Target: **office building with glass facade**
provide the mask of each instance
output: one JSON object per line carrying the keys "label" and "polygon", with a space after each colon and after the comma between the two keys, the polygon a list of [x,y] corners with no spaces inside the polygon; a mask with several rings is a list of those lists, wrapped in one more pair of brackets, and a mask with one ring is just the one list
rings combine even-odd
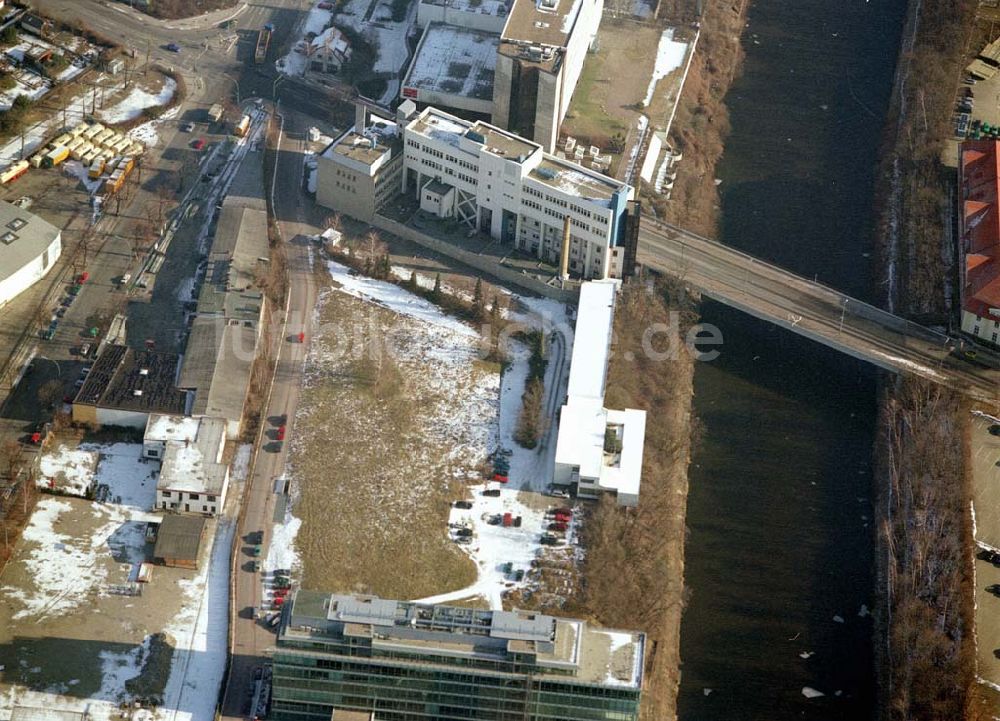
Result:
{"label": "office building with glass facade", "polygon": [[298,590],[284,614],[273,656],[272,718],[281,721],[329,721],[337,718],[336,711],[372,712],[378,721],[415,721],[429,719],[457,721],[632,721],[638,719],[646,638],[643,633],[593,628],[583,621],[525,612],[493,611],[381,599],[369,596],[345,596]]}

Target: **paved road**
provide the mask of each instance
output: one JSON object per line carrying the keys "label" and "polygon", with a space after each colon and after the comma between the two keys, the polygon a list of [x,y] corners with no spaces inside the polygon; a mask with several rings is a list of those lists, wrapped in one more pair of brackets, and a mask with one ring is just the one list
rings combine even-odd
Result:
{"label": "paved road", "polygon": [[[993,368],[967,360],[954,351],[954,342],[945,335],[894,316],[832,289],[751,257],[717,242],[700,237],[675,227],[644,221],[639,236],[638,260],[646,266],[680,278],[709,297],[892,371],[912,373],[949,386],[979,399],[1000,402],[1000,363]],[[979,351],[978,362],[986,357],[986,351]]]}
{"label": "paved road", "polygon": [[[293,421],[298,402],[305,356],[312,333],[310,325],[317,292],[307,235],[316,233],[317,210],[307,205],[301,191],[303,136],[311,121],[295,113],[287,113],[284,118],[286,134],[282,137],[275,186],[275,205],[287,251],[290,288],[287,315],[278,312],[278,357],[276,373],[266,413],[264,437],[246,493],[244,517],[238,531],[241,536],[257,531],[264,531],[265,548],[269,548],[274,509],[277,497],[274,492],[275,480],[283,475],[287,444],[282,442],[279,452],[269,452],[269,442],[280,418],[287,418],[287,438],[295,433]],[[243,567],[249,556],[241,552],[241,563],[235,579],[234,605],[238,613],[233,622],[233,654],[230,678],[223,702],[223,717],[237,719],[249,711],[253,668],[265,661],[264,652],[274,643],[274,634],[248,616],[246,609],[262,606],[264,590],[259,575]],[[291,340],[300,332],[306,333],[306,344]]]}

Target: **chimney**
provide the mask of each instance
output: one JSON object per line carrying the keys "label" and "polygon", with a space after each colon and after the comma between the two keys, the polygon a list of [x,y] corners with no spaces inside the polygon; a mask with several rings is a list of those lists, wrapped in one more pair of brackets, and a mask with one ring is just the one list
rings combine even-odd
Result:
{"label": "chimney", "polygon": [[355,132],[361,134],[367,126],[368,113],[367,108],[360,102],[356,103],[355,122]]}
{"label": "chimney", "polygon": [[569,266],[570,240],[570,218],[567,214],[564,219],[560,269],[560,279],[566,282],[569,278],[568,268]]}

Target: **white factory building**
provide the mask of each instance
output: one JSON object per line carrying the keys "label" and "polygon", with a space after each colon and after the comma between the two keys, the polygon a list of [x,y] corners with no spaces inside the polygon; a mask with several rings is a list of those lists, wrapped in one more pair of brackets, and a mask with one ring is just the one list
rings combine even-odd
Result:
{"label": "white factory building", "polygon": [[5,201],[0,201],[0,308],[6,304],[46,275],[60,257],[62,249],[60,230],[37,216]]}
{"label": "white factory building", "polygon": [[638,505],[643,458],[646,412],[637,409],[612,410],[604,407],[605,384],[611,347],[614,309],[618,286],[615,280],[585,282],[581,287],[566,402],[560,413],[553,481],[556,485],[575,489],[578,497],[595,498],[604,493],[613,493],[619,505],[633,507]]}
{"label": "white factory building", "polygon": [[157,480],[155,509],[190,514],[216,515],[223,509],[228,488],[229,468],[223,460],[227,423],[223,418],[199,418],[162,414],[151,414],[143,437],[143,457],[153,460],[159,460],[161,465]]}
{"label": "white factory building", "polygon": [[[624,237],[627,205],[634,193],[632,186],[545,152],[541,145],[481,121],[469,122],[432,107],[403,119],[403,190],[419,198],[422,209],[441,217],[452,217],[528,254],[556,265],[561,259],[565,226],[569,222],[568,272],[586,278],[619,277],[625,260]],[[405,104],[399,108],[401,116],[407,113]]]}

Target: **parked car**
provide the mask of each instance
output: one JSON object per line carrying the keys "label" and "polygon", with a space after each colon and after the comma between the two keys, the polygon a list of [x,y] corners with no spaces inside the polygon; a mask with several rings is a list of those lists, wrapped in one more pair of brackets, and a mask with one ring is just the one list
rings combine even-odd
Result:
{"label": "parked car", "polygon": [[514,579],[517,583],[523,580],[525,573],[524,569],[518,569],[515,574]]}
{"label": "parked car", "polygon": [[504,512],[502,519],[502,525],[505,527],[510,527],[513,523],[513,518],[512,513],[508,512]]}
{"label": "parked car", "polygon": [[180,53],[181,49],[180,45],[175,42],[171,42],[166,45],[165,48],[167,50],[174,53]]}
{"label": "parked car", "polygon": [[191,132],[194,130],[195,126],[194,122],[184,122],[180,129],[184,132]]}
{"label": "parked car", "polygon": [[456,530],[454,534],[458,537],[466,537],[468,538],[473,536],[473,530],[470,528],[464,527]]}
{"label": "parked car", "polygon": [[192,142],[191,146],[195,151],[201,151],[205,146],[205,140],[202,138],[198,138]]}
{"label": "parked car", "polygon": [[987,586],[985,590],[990,593],[996,596],[1000,596],[1000,584],[992,584]]}
{"label": "parked car", "polygon": [[463,500],[453,502],[453,507],[461,509],[470,509],[474,506],[471,501]]}
{"label": "parked car", "polygon": [[500,489],[486,489],[482,491],[482,496],[493,497],[500,497],[501,493]]}
{"label": "parked car", "polygon": [[566,523],[557,521],[550,523],[547,527],[549,531],[560,532],[564,533],[568,527]]}
{"label": "parked car", "polygon": [[487,523],[491,525],[499,525],[502,523],[503,517],[501,514],[494,514],[487,519]]}
{"label": "parked car", "polygon": [[280,425],[277,430],[276,435],[276,440],[282,441],[285,439],[286,431],[286,425]]}
{"label": "parked car", "polygon": [[88,357],[91,350],[91,343],[83,343],[79,348],[79,356],[84,357]]}
{"label": "parked car", "polygon": [[991,435],[1000,436],[1000,424],[993,424],[989,426],[988,431]]}

